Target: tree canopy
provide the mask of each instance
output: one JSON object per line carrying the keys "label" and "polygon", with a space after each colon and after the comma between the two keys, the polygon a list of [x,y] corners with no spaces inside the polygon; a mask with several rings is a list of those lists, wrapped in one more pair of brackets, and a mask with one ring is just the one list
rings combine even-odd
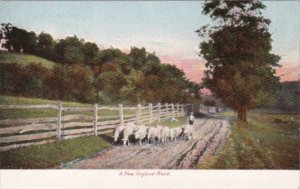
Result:
{"label": "tree canopy", "polygon": [[203,14],[210,16],[213,21],[211,25],[205,25],[196,31],[203,40],[200,44],[200,55],[207,61],[204,81],[204,85],[210,89],[216,97],[220,98],[224,104],[238,112],[238,118],[242,120],[246,121],[246,111],[257,106],[262,102],[267,102],[263,99],[272,99],[274,96],[278,79],[275,75],[275,68],[278,64],[280,57],[271,53],[272,45],[271,35],[267,29],[271,21],[263,17],[261,12],[265,7],[261,2],[249,0],[250,1],[213,0],[204,2],[203,10]]}
{"label": "tree canopy", "polygon": [[[84,102],[97,102],[106,104],[127,103],[173,103],[195,102],[201,99],[199,92],[200,85],[192,82],[187,79],[183,71],[172,65],[167,64],[163,64],[154,52],[149,52],[143,47],[131,47],[130,52],[126,53],[116,48],[100,49],[95,43],[86,41],[76,36],[68,36],[63,39],[54,39],[50,34],[43,32],[36,34],[32,31],[27,31],[8,24],[3,23],[0,32],[3,47],[9,50],[17,53],[22,52],[32,54],[57,62],[57,65],[53,68],[45,71],[41,65],[27,66],[20,67],[16,64],[8,65],[0,65],[3,69],[0,78],[3,82],[0,87],[2,94],[46,97],[44,98],[67,100],[72,100]],[[30,91],[25,93],[17,89],[19,81],[13,78],[15,73],[20,73],[20,77],[30,76],[33,80],[28,80],[23,91]],[[35,73],[29,73],[34,67],[37,72],[43,71],[43,74]],[[35,88],[27,89],[29,85],[35,86]],[[40,91],[33,92],[35,89]],[[11,81],[7,80],[11,77]],[[32,74],[37,76],[32,77]]]}

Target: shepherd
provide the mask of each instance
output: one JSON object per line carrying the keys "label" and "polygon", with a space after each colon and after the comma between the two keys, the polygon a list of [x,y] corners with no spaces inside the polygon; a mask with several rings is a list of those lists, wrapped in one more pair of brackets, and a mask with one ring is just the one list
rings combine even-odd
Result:
{"label": "shepherd", "polygon": [[189,117],[188,118],[189,125],[193,125],[195,118],[193,114],[193,112],[191,112]]}

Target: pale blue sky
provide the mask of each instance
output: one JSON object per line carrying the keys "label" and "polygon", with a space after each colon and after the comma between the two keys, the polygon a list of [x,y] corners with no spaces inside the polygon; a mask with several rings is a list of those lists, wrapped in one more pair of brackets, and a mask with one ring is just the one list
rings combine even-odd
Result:
{"label": "pale blue sky", "polygon": [[[75,35],[86,40],[95,42],[102,48],[107,48],[111,46],[127,51],[132,46],[145,47],[150,52],[154,51],[161,57],[171,56],[183,59],[198,59],[197,53],[200,39],[194,31],[201,26],[210,22],[209,17],[201,14],[201,6],[203,2],[199,1],[176,2],[172,1],[163,1],[159,2],[147,1],[116,2],[112,1],[108,2],[91,1],[87,2],[81,1],[72,2],[68,1],[62,2],[39,2],[31,1],[27,2],[23,1],[11,2],[5,1],[0,3],[0,22],[9,22],[16,26],[39,33],[42,31],[49,33],[56,38],[62,38],[66,36]],[[297,64],[299,57],[299,47],[300,25],[299,20],[300,6],[298,1],[283,1],[279,2],[271,1],[264,1],[267,8],[264,12],[264,15],[272,20],[270,30],[273,34],[274,44],[273,42],[274,53],[282,55],[282,64]]]}

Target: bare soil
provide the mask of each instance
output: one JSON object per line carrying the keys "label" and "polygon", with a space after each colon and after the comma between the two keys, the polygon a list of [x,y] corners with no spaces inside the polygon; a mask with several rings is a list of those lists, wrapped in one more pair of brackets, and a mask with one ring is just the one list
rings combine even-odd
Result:
{"label": "bare soil", "polygon": [[206,159],[214,155],[217,149],[221,147],[228,135],[230,126],[229,121],[222,119],[206,118],[196,119],[194,126],[195,131],[193,139],[188,141],[182,140],[176,140],[178,141],[164,144],[144,144],[141,146],[137,144],[133,144],[128,147],[125,147],[121,145],[112,147],[106,150],[100,152],[91,157],[81,160],[77,160],[63,165],[59,168],[72,169],[195,169],[197,165]]}

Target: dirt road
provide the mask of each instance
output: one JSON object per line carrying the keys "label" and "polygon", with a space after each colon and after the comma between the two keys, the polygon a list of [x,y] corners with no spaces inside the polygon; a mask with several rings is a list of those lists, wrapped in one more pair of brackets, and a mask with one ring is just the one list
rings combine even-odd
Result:
{"label": "dirt road", "polygon": [[228,136],[230,124],[227,120],[207,118],[203,119],[197,119],[194,124],[195,130],[195,134],[194,139],[187,141],[182,141],[182,140],[166,144],[154,145],[145,144],[141,146],[137,145],[132,145],[128,147],[120,146],[115,146],[107,150],[105,150],[87,159],[68,163],[60,168],[73,169],[190,169],[195,168],[197,164],[201,162],[203,159],[208,158],[224,143],[226,137]]}

